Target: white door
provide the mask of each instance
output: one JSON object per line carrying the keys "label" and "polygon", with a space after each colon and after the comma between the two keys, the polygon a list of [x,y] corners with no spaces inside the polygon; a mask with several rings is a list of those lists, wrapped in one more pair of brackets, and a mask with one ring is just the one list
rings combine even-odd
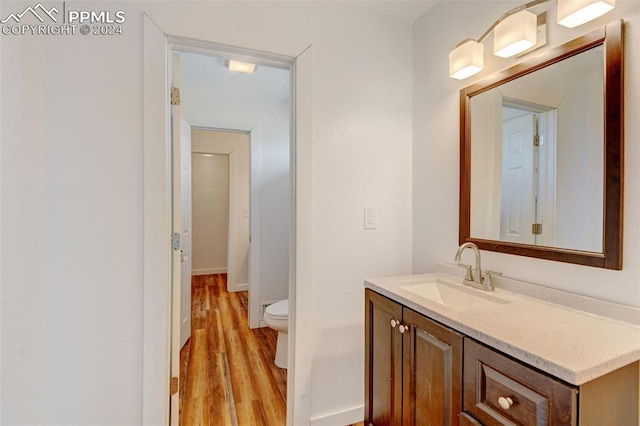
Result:
{"label": "white door", "polygon": [[535,118],[533,113],[527,113],[520,116],[505,120],[503,124],[503,158],[500,240],[528,244],[535,244],[535,239],[532,233],[532,225],[534,221],[534,199],[533,140],[535,124]]}
{"label": "white door", "polygon": [[183,119],[181,119],[180,155],[181,203],[181,262],[180,323],[180,347],[182,348],[189,338],[191,329],[191,303],[192,245],[192,218],[191,167],[191,126]]}
{"label": "white door", "polygon": [[[172,303],[171,354],[170,370],[171,378],[180,378],[180,350],[190,335],[191,266],[191,153],[190,126],[182,119],[179,102],[174,102],[174,89],[179,91],[180,83],[180,54],[172,54],[172,105],[171,109],[172,143],[172,231],[175,239],[179,239],[179,244],[175,244],[172,253]],[[170,404],[170,424],[178,426],[179,416],[179,392],[172,392]]]}

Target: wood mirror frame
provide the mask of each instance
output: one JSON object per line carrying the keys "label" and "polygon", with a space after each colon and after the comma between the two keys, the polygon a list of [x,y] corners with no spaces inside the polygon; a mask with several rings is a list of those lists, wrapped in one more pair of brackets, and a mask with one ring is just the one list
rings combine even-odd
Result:
{"label": "wood mirror frame", "polygon": [[[617,270],[622,270],[623,196],[624,122],[623,103],[624,99],[623,74],[623,29],[624,23],[620,20],[598,29],[549,51],[540,56],[523,62],[465,88],[460,91],[460,182],[459,243],[474,242],[480,249],[518,255]],[[471,237],[471,147],[470,98],[505,83],[600,45],[604,45],[604,143],[603,252],[592,252],[552,247],[530,245],[477,238]]]}

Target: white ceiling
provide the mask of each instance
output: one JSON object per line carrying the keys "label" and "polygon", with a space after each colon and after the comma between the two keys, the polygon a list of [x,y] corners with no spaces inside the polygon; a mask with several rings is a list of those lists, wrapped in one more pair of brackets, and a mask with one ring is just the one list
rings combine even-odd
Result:
{"label": "white ceiling", "polygon": [[[290,79],[288,70],[260,66],[254,74],[233,73],[224,67],[224,58],[190,53],[181,53],[181,87],[183,103],[182,115],[192,126],[247,130],[255,127],[257,111],[264,110],[264,105],[278,103],[288,108],[290,100]],[[377,1],[363,0],[329,0],[351,5],[394,20],[399,20],[411,25],[440,0],[420,0],[416,1],[394,0]],[[294,0],[302,2],[315,0]]]}
{"label": "white ceiling", "polygon": [[350,3],[367,8],[376,13],[387,17],[405,22],[409,24],[412,24],[434,6],[441,0],[418,0],[414,1],[396,0],[375,1],[363,0],[355,0]]}
{"label": "white ceiling", "polygon": [[181,56],[181,78],[182,116],[193,126],[245,130],[253,129],[263,113],[265,105],[288,107],[290,100],[290,79],[288,70],[261,66],[252,74],[244,74],[229,71],[224,65],[224,58],[184,52]]}

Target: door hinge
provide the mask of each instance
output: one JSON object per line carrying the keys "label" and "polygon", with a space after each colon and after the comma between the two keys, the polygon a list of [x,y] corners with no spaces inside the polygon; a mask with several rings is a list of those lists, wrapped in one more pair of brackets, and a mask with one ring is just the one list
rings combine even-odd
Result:
{"label": "door hinge", "polygon": [[535,134],[534,137],[533,141],[533,145],[534,147],[538,147],[540,143],[540,139],[539,134]]}
{"label": "door hinge", "polygon": [[535,235],[541,235],[542,233],[542,224],[540,223],[533,223],[532,226],[532,234]]}
{"label": "door hinge", "polygon": [[180,89],[177,87],[172,86],[171,89],[171,97],[170,102],[171,100],[171,105],[180,105]]}
{"label": "door hinge", "polygon": [[181,237],[180,233],[173,233],[172,235],[171,242],[171,246],[174,251],[180,250],[181,246]]}
{"label": "door hinge", "polygon": [[179,390],[179,378],[177,377],[171,377],[170,382],[170,395],[175,395]]}

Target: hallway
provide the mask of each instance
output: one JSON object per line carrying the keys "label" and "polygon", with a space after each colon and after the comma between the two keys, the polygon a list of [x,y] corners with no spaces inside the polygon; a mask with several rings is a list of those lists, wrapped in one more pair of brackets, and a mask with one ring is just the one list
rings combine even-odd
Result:
{"label": "hallway", "polygon": [[249,329],[247,323],[248,292],[228,293],[226,289],[226,274],[192,276],[192,336],[181,351],[180,404],[180,426],[219,425],[284,425],[286,414],[286,384],[287,370],[276,367],[273,362],[275,353],[277,333],[269,328]]}

